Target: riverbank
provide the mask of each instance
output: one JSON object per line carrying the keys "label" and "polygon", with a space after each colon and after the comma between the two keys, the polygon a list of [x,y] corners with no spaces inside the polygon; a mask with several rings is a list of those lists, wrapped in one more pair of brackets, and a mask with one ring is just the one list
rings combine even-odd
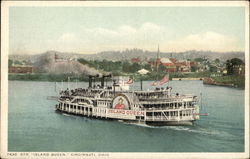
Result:
{"label": "riverbank", "polygon": [[229,76],[223,76],[208,78],[204,78],[203,80],[203,84],[215,85],[220,86],[224,86],[238,88],[244,89],[245,87],[245,76],[243,75],[238,75],[240,76],[235,75],[231,75]]}
{"label": "riverbank", "polygon": [[88,81],[88,77],[86,76],[75,75],[69,74],[58,74],[40,73],[33,73],[31,74],[8,74],[8,80],[12,80],[27,81],[48,81],[53,82],[70,81]]}
{"label": "riverbank", "polygon": [[[203,83],[206,84],[231,87],[239,88],[243,88],[244,90],[245,84],[245,76],[235,76],[237,75],[226,76],[210,77],[211,73],[209,72],[202,72],[200,73],[191,73],[187,74],[175,73],[169,75],[170,80],[183,79],[183,80],[188,79],[203,79]],[[82,81],[87,82],[88,80],[88,76],[86,75],[63,74],[58,74],[38,73],[34,73],[30,74],[9,74],[8,77],[9,80],[30,81],[43,81],[58,82],[65,81],[63,82],[70,81]],[[145,81],[147,80],[149,81],[153,81],[157,79],[160,80],[166,75],[164,74],[157,75],[156,73],[151,73],[146,75],[132,74],[121,74],[124,76],[128,76],[133,77],[134,80],[137,81],[141,79]]]}
{"label": "riverbank", "polygon": [[[67,74],[58,74],[44,73],[40,73],[20,74],[16,74],[12,73],[8,75],[8,79],[11,80],[30,81],[51,81],[55,82],[66,81],[88,81],[88,75]],[[157,74],[156,72],[152,72],[145,75],[141,75],[137,73],[123,73],[121,72],[118,76],[128,76],[134,79],[135,80],[152,80],[152,81],[157,79],[159,80],[163,78],[166,74],[167,73],[161,73]],[[174,78],[199,78],[210,77],[211,72],[201,72],[199,73],[172,73],[169,75],[169,79],[172,80]]]}

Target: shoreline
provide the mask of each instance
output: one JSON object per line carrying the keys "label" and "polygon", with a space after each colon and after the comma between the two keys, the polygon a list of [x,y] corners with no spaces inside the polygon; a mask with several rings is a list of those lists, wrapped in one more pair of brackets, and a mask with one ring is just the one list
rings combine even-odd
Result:
{"label": "shoreline", "polygon": [[[214,78],[208,77],[203,79],[203,84],[208,85],[210,85],[221,86],[234,88],[245,89],[245,85],[244,80],[242,83],[242,77],[241,79],[237,79],[237,78],[241,77],[239,76],[236,78],[236,76],[232,77],[233,76],[223,76],[225,77],[221,77],[218,79],[219,78]],[[228,80],[223,80],[223,78],[226,79]],[[233,79],[235,80],[232,80]]]}
{"label": "shoreline", "polygon": [[[50,82],[77,82],[88,82],[88,76],[74,76],[66,74],[50,74],[38,73],[36,74],[8,74],[8,81],[31,81]],[[245,89],[245,85],[244,81],[245,77],[241,76],[231,76],[211,77],[186,77],[182,78],[174,77],[174,76],[169,80],[176,81],[190,81],[194,80],[199,81],[203,81],[203,84],[209,85],[213,85],[227,87]],[[144,78],[142,79],[145,81],[152,81],[156,80],[154,78],[149,76],[150,77]],[[135,76],[134,80],[139,80],[139,78]],[[70,77],[69,79],[67,78]]]}

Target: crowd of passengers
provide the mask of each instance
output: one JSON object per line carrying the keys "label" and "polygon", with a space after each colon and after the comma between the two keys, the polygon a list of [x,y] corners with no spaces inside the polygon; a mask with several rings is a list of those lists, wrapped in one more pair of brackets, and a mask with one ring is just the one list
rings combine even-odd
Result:
{"label": "crowd of passengers", "polygon": [[168,85],[166,88],[162,87],[158,88],[160,87],[156,87],[155,90],[172,90],[172,87],[168,87]]}
{"label": "crowd of passengers", "polygon": [[[60,95],[67,96],[80,96],[93,97],[97,94],[102,92],[102,90],[97,90],[81,88],[77,88],[72,90],[69,90],[67,87],[67,89],[60,92]],[[136,93],[136,95],[140,98],[155,99],[153,98],[165,97],[167,95],[168,97],[168,94],[165,94],[162,92],[158,93]],[[160,88],[156,87],[155,90],[172,90],[172,87],[168,87],[164,88],[162,87]],[[179,96],[178,92],[176,95],[177,96]],[[98,89],[98,86],[97,87]]]}
{"label": "crowd of passengers", "polygon": [[93,90],[81,88],[75,88],[77,89],[70,90],[68,89],[60,92],[60,95],[69,96],[83,96],[90,97],[94,97],[96,94],[101,93],[101,90]]}

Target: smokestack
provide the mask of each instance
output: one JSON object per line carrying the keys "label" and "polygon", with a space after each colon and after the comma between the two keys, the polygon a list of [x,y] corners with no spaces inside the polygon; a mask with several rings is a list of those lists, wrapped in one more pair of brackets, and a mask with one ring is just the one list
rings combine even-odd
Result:
{"label": "smokestack", "polygon": [[92,88],[92,77],[93,76],[89,75],[89,88]]}
{"label": "smokestack", "polygon": [[102,76],[101,81],[101,88],[104,88],[104,84],[105,76]]}
{"label": "smokestack", "polygon": [[111,74],[107,75],[103,75],[101,79],[101,87],[104,88],[105,77],[106,78],[111,77]]}

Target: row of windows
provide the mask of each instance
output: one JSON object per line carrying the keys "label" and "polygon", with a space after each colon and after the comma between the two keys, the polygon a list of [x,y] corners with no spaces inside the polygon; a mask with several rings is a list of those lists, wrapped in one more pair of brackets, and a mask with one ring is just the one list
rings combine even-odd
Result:
{"label": "row of windows", "polygon": [[[84,107],[82,107],[74,105],[65,104],[64,107],[65,105],[64,109],[65,111],[65,108],[69,108],[73,109],[84,110]],[[59,103],[59,108],[63,109],[61,108],[63,108],[63,104]],[[91,112],[92,109],[93,108],[89,108]],[[87,107],[86,109],[88,109]]]}
{"label": "row of windows", "polygon": [[77,99],[77,102],[81,102],[90,104],[91,103],[87,100],[83,99]]}
{"label": "row of windows", "polygon": [[104,113],[106,113],[106,110],[104,109],[94,109],[93,112]]}
{"label": "row of windows", "polygon": [[98,101],[98,105],[101,105],[110,106],[110,103],[105,101]]}
{"label": "row of windows", "polygon": [[[69,108],[70,107],[72,109],[84,110],[84,107],[77,106],[73,105],[65,104],[67,106],[63,108]],[[104,109],[95,109],[92,111],[102,113],[106,113],[106,110]],[[60,102],[59,107],[60,108],[62,109],[62,105]],[[89,108],[91,112],[92,109],[93,108]]]}
{"label": "row of windows", "polygon": [[[147,112],[146,115],[149,116],[154,116],[152,115],[157,116],[163,116],[162,112]],[[169,112],[165,112],[163,113],[167,116],[178,116],[178,111],[173,111]],[[189,110],[185,110],[187,111],[180,111],[180,116],[190,116],[191,115],[191,111]]]}
{"label": "row of windows", "polygon": [[151,105],[153,104],[144,104],[143,106],[147,108],[154,107],[152,106],[157,107],[157,106],[160,107],[158,106],[165,107],[178,107],[185,106],[183,107],[190,106],[194,106],[194,103],[190,102],[186,102],[182,103],[171,103],[157,104]]}

